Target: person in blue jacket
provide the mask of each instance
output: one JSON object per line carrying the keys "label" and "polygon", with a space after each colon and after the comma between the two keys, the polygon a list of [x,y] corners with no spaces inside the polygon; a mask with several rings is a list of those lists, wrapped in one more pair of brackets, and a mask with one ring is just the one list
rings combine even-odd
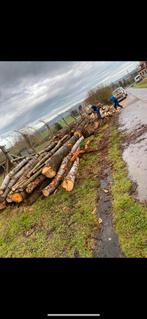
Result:
{"label": "person in blue jacket", "polygon": [[114,103],[114,108],[117,110],[118,107],[123,108],[123,106],[119,104],[119,102],[117,98],[113,95],[108,99],[113,103]]}
{"label": "person in blue jacket", "polygon": [[91,108],[94,113],[96,113],[99,119],[102,119],[102,117],[100,113],[100,108],[98,106],[94,105],[92,105]]}

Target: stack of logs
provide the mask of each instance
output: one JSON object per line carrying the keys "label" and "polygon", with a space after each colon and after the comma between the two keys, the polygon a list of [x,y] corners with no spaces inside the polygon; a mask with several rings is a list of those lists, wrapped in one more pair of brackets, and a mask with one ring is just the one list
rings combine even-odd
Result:
{"label": "stack of logs", "polygon": [[20,203],[37,189],[39,188],[42,194],[46,197],[50,195],[61,185],[65,190],[70,191],[73,189],[78,168],[80,155],[86,152],[86,148],[81,149],[80,146],[82,141],[89,136],[92,135],[99,126],[98,118],[94,120],[87,117],[82,118],[76,123],[65,129],[61,129],[52,139],[47,147],[38,153],[22,159],[5,177],[0,188],[0,201],[2,206],[10,205],[10,203]]}

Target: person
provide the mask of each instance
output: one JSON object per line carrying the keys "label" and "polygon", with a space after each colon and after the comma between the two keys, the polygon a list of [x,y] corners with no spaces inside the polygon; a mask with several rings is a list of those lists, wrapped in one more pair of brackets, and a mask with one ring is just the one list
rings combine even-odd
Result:
{"label": "person", "polygon": [[119,104],[119,102],[117,98],[113,95],[112,95],[109,100],[113,103],[114,103],[114,108],[117,110],[118,107],[123,108],[123,106]]}
{"label": "person", "polygon": [[93,113],[96,113],[99,119],[103,119],[102,118],[100,111],[100,107],[96,106],[97,105],[92,105],[91,108]]}

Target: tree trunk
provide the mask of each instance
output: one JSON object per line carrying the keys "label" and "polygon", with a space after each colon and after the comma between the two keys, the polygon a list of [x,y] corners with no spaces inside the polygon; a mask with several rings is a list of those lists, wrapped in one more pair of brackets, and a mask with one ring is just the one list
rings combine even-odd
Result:
{"label": "tree trunk", "polygon": [[39,155],[47,151],[50,151],[54,146],[55,148],[55,146],[57,143],[57,141],[53,141],[49,146],[42,150],[38,153]]}
{"label": "tree trunk", "polygon": [[14,192],[23,181],[24,183],[24,181],[27,176],[28,170],[30,170],[30,169],[35,162],[36,164],[37,158],[39,156],[35,155],[36,156],[32,159],[30,161],[25,167],[25,169],[22,175],[19,179],[17,183],[13,185],[12,189]]}
{"label": "tree trunk", "polygon": [[47,159],[48,159],[62,146],[63,142],[67,139],[68,135],[65,136],[56,144],[54,148],[52,148],[50,152],[43,157],[43,159],[41,156],[41,160],[37,162],[37,163],[33,169],[28,173],[27,177],[30,177],[33,172],[33,174],[45,165],[41,165],[44,163],[45,164]]}
{"label": "tree trunk", "polygon": [[73,154],[76,150],[80,144],[81,142],[84,138],[82,135],[72,148],[71,152],[63,159],[61,165],[57,174],[51,183],[46,187],[42,190],[43,195],[46,197],[53,193],[55,190],[59,185],[62,181],[64,177],[67,173],[69,168],[68,164]]}
{"label": "tree trunk", "polygon": [[63,160],[61,165],[57,174],[51,183],[46,187],[42,190],[43,195],[46,197],[53,193],[55,190],[59,185],[63,178],[66,171],[67,166],[69,159],[68,154]]}
{"label": "tree trunk", "polygon": [[37,178],[39,174],[40,176],[42,169],[39,170],[33,175],[28,179],[24,180],[18,187],[17,190],[21,191],[25,189],[27,186],[29,184]]}
{"label": "tree trunk", "polygon": [[46,178],[46,176],[45,176],[41,174],[42,175],[40,175],[33,181],[29,184],[28,185],[26,189],[27,194],[28,193],[32,193],[35,188],[42,184],[42,183]]}
{"label": "tree trunk", "polygon": [[20,169],[22,170],[20,170],[14,175],[12,177],[6,188],[4,192],[1,196],[1,200],[4,200],[5,199],[12,188],[12,187],[20,177],[21,176],[22,176],[26,169],[26,166],[29,166],[28,165],[29,163],[25,166]]}
{"label": "tree trunk", "polygon": [[75,160],[73,165],[69,172],[65,178],[62,184],[62,187],[68,191],[72,191],[74,186],[76,176],[78,169],[79,161],[79,157],[77,157],[76,160]]}
{"label": "tree trunk", "polygon": [[29,159],[27,158],[22,161],[15,167],[10,172],[5,178],[0,188],[0,195],[3,194],[4,191],[8,185],[10,180],[23,166],[27,163]]}
{"label": "tree trunk", "polygon": [[55,176],[64,157],[68,154],[72,147],[80,136],[82,135],[78,133],[74,133],[76,134],[70,138],[69,141],[68,141],[60,148],[58,150],[49,160],[45,166],[42,170],[42,174],[49,178],[51,178]]}

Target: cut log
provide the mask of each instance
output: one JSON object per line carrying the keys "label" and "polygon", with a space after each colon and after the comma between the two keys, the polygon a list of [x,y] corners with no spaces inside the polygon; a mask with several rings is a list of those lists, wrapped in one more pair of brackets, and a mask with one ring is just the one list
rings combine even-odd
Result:
{"label": "cut log", "polygon": [[56,174],[59,168],[61,163],[64,158],[70,151],[72,147],[80,136],[81,136],[81,133],[77,132],[76,131],[75,135],[70,138],[68,142],[65,143],[62,147],[58,149],[55,153],[50,159],[42,170],[42,174],[49,178],[53,178]]}
{"label": "cut log", "polygon": [[49,146],[39,152],[38,154],[41,154],[47,151],[49,151],[53,148],[54,148],[57,143],[57,141],[54,141],[50,143]]}
{"label": "cut log", "polygon": [[25,156],[18,156],[20,157],[16,156],[13,160],[13,162],[16,162],[21,160],[21,161],[27,157]]}
{"label": "cut log", "polygon": [[37,178],[41,173],[42,169],[39,170],[33,175],[28,179],[24,180],[21,184],[20,183],[17,189],[19,191],[20,191],[24,190],[27,186],[29,184]]}
{"label": "cut log", "polygon": [[26,166],[30,165],[29,164],[29,162],[27,165],[21,168],[21,170],[20,170],[14,175],[13,176],[10,181],[8,185],[7,186],[7,187],[4,192],[1,196],[1,200],[4,200],[6,198],[12,187],[20,177],[25,172],[26,168]]}
{"label": "cut log", "polygon": [[10,198],[11,202],[20,203],[26,198],[26,193],[24,192],[15,192],[11,194],[9,194],[8,199],[9,200]]}
{"label": "cut log", "polygon": [[15,167],[10,172],[5,178],[0,188],[0,194],[3,194],[4,191],[8,185],[10,180],[14,175],[15,174],[28,162],[29,158],[27,158],[22,161]]}
{"label": "cut log", "polygon": [[36,161],[33,162],[29,170],[27,171],[26,176],[28,179],[34,172],[35,167],[39,164],[37,163],[40,163],[43,158],[44,160],[44,158],[46,155],[46,153],[44,153],[40,155],[36,160]]}
{"label": "cut log", "polygon": [[41,174],[42,175],[40,175],[33,181],[27,186],[26,191],[28,193],[32,193],[34,189],[40,185],[41,183],[42,185],[42,183],[46,178],[46,176],[45,176]]}
{"label": "cut log", "polygon": [[33,165],[36,163],[37,159],[38,156],[36,154],[33,159],[30,160],[28,164],[24,167],[24,170],[20,172],[20,177],[17,183],[14,183],[12,189],[14,192],[19,186],[19,185],[23,183],[27,175],[28,171],[32,166]]}
{"label": "cut log", "polygon": [[74,186],[76,175],[78,170],[79,162],[79,157],[77,157],[76,160],[75,160],[73,165],[69,172],[65,178],[62,184],[62,187],[68,191],[72,191]]}
{"label": "cut log", "polygon": [[[27,177],[29,178],[30,176],[36,172],[45,165],[47,159],[48,161],[50,157],[61,147],[63,143],[68,137],[68,135],[65,135],[55,146],[52,150],[51,148],[51,151],[45,155],[46,156],[41,157],[41,159],[37,161],[37,163],[32,170],[28,173]],[[43,164],[44,162],[44,165]]]}
{"label": "cut log", "polygon": [[72,165],[70,161],[71,158],[73,154],[76,150],[80,144],[81,142],[84,138],[82,135],[81,137],[75,144],[72,148],[71,152],[63,159],[61,165],[57,174],[51,183],[46,187],[42,190],[43,195],[46,197],[53,193],[55,190],[60,184],[67,173],[69,169],[69,161],[71,166]]}
{"label": "cut log", "polygon": [[59,185],[62,181],[63,177],[64,179],[64,173],[65,175],[67,165],[69,160],[68,156],[66,156],[63,160],[59,170],[57,174],[51,183],[46,187],[42,190],[43,195],[46,197],[53,193],[55,190]]}
{"label": "cut log", "polygon": [[78,148],[71,158],[71,162],[74,162],[78,156],[82,153],[85,153],[85,151],[80,149],[81,148]]}

